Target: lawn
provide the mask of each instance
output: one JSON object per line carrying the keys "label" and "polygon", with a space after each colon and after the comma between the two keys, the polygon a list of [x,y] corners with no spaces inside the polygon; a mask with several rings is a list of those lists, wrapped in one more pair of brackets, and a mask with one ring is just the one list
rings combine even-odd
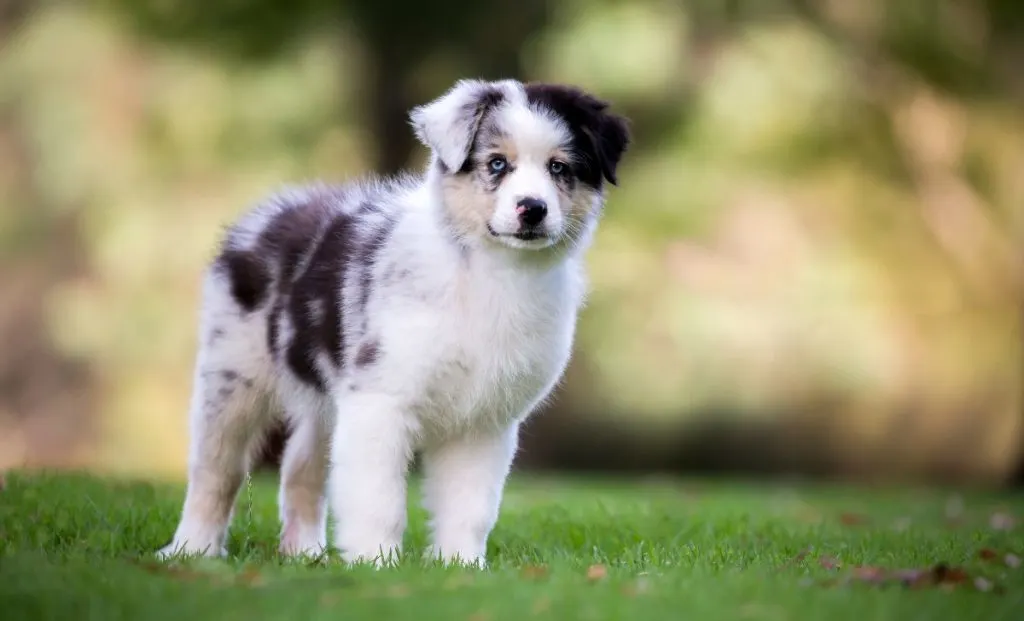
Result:
{"label": "lawn", "polygon": [[[226,561],[155,562],[150,552],[170,540],[183,490],[170,485],[69,475],[8,473],[0,498],[0,619],[188,620],[221,619],[393,619],[489,621],[503,619],[714,619],[825,620],[1024,619],[1024,526],[1014,522],[1024,516],[1024,497],[994,492],[711,481],[596,481],[518,477],[511,483],[489,553],[491,568],[485,572],[424,566],[412,557],[395,569],[347,568],[331,560],[289,564],[275,555],[277,527],[274,480],[260,477],[241,493]],[[416,553],[425,543],[424,517],[414,493],[407,546]]]}

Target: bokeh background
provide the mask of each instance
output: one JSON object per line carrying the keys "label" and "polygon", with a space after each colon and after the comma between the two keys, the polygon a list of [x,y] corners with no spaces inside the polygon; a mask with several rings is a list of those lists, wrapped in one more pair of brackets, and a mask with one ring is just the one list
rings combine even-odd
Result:
{"label": "bokeh background", "polygon": [[594,294],[581,320],[576,355],[558,399],[526,429],[518,467],[578,470],[773,473],[1008,482],[1024,479],[1024,5],[1017,0],[479,0],[473,1],[329,0],[0,0],[0,467],[74,467],[151,476],[183,477],[187,442],[186,412],[196,331],[199,275],[225,223],[280,183],[420,166],[426,157],[409,132],[405,112],[466,76],[554,80],[587,86],[632,117],[635,137],[589,259]]}

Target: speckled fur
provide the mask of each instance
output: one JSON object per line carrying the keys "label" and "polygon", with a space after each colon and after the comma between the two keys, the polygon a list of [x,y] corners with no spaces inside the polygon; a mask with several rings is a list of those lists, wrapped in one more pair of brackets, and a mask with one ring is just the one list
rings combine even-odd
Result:
{"label": "speckled fur", "polygon": [[[225,554],[224,540],[235,496],[269,422],[283,413],[292,428],[283,459],[280,497],[281,551],[288,555],[317,554],[328,546],[326,522],[328,504],[337,520],[333,543],[346,561],[385,564],[399,554],[406,521],[406,472],[414,452],[423,452],[425,504],[431,515],[433,557],[484,566],[488,536],[498,516],[503,486],[515,455],[519,426],[551,393],[569,361],[577,315],[584,299],[583,255],[603,207],[605,181],[615,182],[615,168],[629,141],[625,120],[608,112],[604,103],[572,87],[501,82],[461,81],[440,98],[411,112],[412,128],[433,154],[423,175],[356,182],[340,186],[312,185],[282,190],[240,217],[228,231],[217,258],[205,274],[200,332],[190,416],[189,482],[182,517],[172,541],[159,553]],[[524,235],[516,204],[527,197],[545,201],[548,215],[529,235]],[[490,161],[499,154],[509,163],[502,174],[494,174]],[[566,164],[557,175],[552,160]]]}

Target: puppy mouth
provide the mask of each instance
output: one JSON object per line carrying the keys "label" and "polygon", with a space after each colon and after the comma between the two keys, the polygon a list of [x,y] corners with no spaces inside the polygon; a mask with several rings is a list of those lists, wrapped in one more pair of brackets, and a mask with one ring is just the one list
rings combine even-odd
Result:
{"label": "puppy mouth", "polygon": [[488,222],[487,229],[491,236],[496,237],[511,237],[521,241],[527,241],[546,240],[550,239],[549,235],[537,230],[524,230],[509,234],[503,234],[496,232]]}

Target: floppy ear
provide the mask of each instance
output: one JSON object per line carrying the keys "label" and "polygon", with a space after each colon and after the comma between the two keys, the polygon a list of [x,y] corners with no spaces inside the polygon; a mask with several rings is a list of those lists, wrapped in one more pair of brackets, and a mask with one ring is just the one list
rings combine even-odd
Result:
{"label": "floppy ear", "polygon": [[422,143],[433,151],[448,170],[456,171],[462,168],[470,152],[481,122],[488,108],[498,104],[503,98],[502,92],[494,85],[479,80],[460,80],[446,93],[430,103],[414,108],[410,113],[410,121],[416,136]]}
{"label": "floppy ear", "polygon": [[566,121],[572,133],[578,156],[577,173],[583,182],[597,189],[605,178],[613,185],[617,184],[616,169],[623,154],[631,141],[628,120],[624,117],[608,112],[609,104],[575,86],[534,82],[526,85],[527,94],[530,101],[549,109]]}
{"label": "floppy ear", "polygon": [[623,154],[630,144],[630,133],[627,119],[618,115],[603,112],[597,116],[596,128],[591,132],[603,176],[613,185],[617,185],[616,170]]}
{"label": "floppy ear", "polygon": [[618,180],[615,176],[615,170],[630,144],[630,129],[629,120],[625,117],[607,112],[608,103],[584,93],[577,104],[583,112],[583,131],[589,138],[601,175],[613,185],[617,184]]}

